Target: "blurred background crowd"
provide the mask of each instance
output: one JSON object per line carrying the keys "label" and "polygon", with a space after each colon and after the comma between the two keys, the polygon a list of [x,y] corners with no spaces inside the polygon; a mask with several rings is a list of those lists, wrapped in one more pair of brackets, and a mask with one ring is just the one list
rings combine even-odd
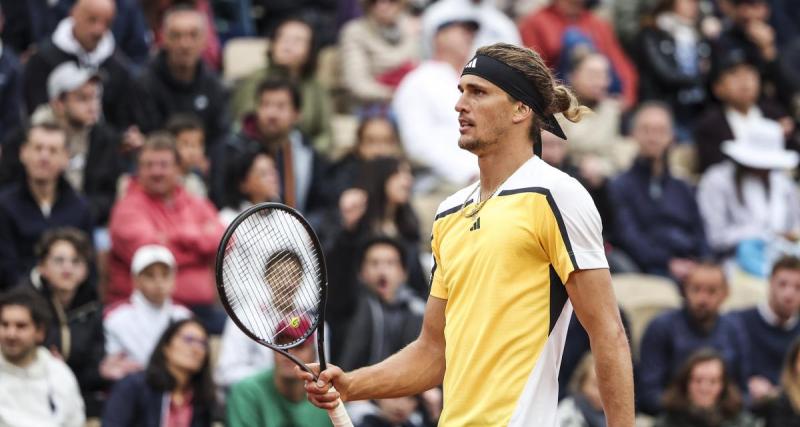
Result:
{"label": "blurred background crowd", "polygon": [[[223,230],[241,211],[258,202],[279,201],[299,209],[314,225],[327,256],[329,279],[326,338],[329,360],[347,370],[378,362],[412,341],[420,331],[431,265],[428,237],[436,207],[446,195],[478,179],[477,159],[458,148],[457,85],[461,70],[478,46],[501,41],[533,48],[593,113],[577,124],[562,120],[568,142],[543,133],[543,159],[581,182],[592,195],[603,220],[607,254],[634,355],[638,419],[641,426],[800,426],[800,199],[797,176],[800,130],[800,1],[783,0],[0,0],[0,425],[21,426],[330,426],[326,413],[309,405],[288,361],[253,342],[229,322],[216,297],[213,263]],[[605,427],[588,337],[573,318],[559,375],[562,427]],[[348,404],[356,426],[433,426],[441,409],[441,390],[435,388],[418,396]],[[304,361],[315,360],[314,341],[291,351]]]}

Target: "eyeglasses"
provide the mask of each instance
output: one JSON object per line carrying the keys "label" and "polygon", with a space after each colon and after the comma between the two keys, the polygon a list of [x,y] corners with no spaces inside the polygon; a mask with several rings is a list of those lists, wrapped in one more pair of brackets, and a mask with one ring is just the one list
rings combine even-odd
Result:
{"label": "eyeglasses", "polygon": [[208,348],[208,339],[204,338],[195,337],[190,335],[179,335],[179,337],[183,343],[204,349],[204,350]]}
{"label": "eyeglasses", "polygon": [[82,258],[78,257],[53,256],[48,258],[48,261],[60,266],[66,265],[67,263],[71,264],[75,266],[79,265],[85,262]]}

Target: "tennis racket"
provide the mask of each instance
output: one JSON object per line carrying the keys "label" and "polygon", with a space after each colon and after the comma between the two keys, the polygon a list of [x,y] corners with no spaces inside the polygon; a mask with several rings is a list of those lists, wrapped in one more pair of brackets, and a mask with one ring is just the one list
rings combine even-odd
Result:
{"label": "tennis racket", "polygon": [[[234,323],[251,339],[289,358],[303,370],[316,376],[302,361],[287,351],[304,343],[316,330],[316,335],[320,372],[326,370],[326,360],[324,352],[324,320],[327,291],[327,275],[324,257],[316,234],[302,215],[290,207],[277,203],[262,203],[248,209],[237,216],[227,229],[219,246],[216,259],[216,280],[221,302]],[[328,412],[334,427],[353,427],[340,398],[336,407]]]}

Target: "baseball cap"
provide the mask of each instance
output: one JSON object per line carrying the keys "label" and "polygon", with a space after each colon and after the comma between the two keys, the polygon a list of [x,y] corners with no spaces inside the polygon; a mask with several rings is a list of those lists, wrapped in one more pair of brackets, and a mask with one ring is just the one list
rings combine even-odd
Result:
{"label": "baseball cap", "polygon": [[54,99],[58,97],[63,93],[72,91],[90,81],[100,81],[100,77],[94,69],[82,67],[71,61],[67,61],[57,66],[50,74],[47,81],[47,86],[49,99]]}
{"label": "baseball cap", "polygon": [[170,269],[174,269],[176,265],[175,258],[169,249],[161,245],[142,245],[134,254],[131,264],[131,271],[133,275],[138,275],[146,268],[155,263],[161,263],[167,265]]}

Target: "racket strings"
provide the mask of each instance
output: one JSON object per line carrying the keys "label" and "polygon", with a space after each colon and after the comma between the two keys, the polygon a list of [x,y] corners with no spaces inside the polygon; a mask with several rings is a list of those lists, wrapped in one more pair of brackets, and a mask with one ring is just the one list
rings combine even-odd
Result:
{"label": "racket strings", "polygon": [[318,307],[320,302],[322,276],[320,258],[312,239],[301,222],[289,213],[281,210],[264,209],[253,213],[238,224],[226,245],[223,263],[223,288],[230,307],[240,322],[255,336],[275,346],[278,337],[288,332],[295,342],[305,338],[306,331],[298,329],[305,319],[305,325],[315,325],[319,314]]}

